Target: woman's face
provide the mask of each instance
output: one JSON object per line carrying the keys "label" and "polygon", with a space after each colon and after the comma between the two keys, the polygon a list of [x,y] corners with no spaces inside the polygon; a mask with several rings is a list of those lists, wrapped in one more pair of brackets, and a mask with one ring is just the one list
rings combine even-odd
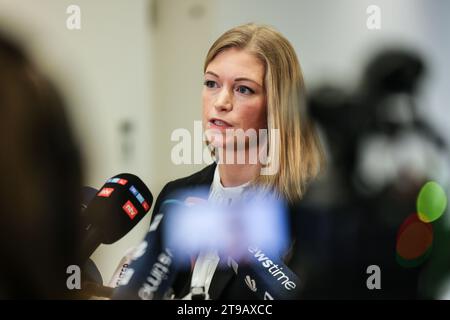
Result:
{"label": "woman's face", "polygon": [[[214,134],[206,134],[210,143],[217,147],[223,146],[223,142],[226,144],[235,141],[230,135],[226,140],[226,130],[232,130],[241,129],[245,131],[249,129],[255,129],[257,134],[260,129],[267,128],[266,119],[266,97],[265,90],[263,86],[265,73],[264,66],[256,57],[243,50],[234,48],[230,48],[218,54],[209,64],[204,75],[204,87],[202,93],[203,115],[203,128]],[[223,141],[220,145],[218,145],[217,141]],[[219,134],[221,139],[216,139]]]}

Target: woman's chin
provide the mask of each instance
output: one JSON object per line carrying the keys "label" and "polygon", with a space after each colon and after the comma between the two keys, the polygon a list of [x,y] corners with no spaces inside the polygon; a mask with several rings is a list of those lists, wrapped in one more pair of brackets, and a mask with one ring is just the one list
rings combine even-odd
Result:
{"label": "woman's chin", "polygon": [[234,148],[234,142],[232,141],[223,141],[222,139],[218,139],[216,140],[209,140],[209,144],[211,148],[218,149],[233,150]]}

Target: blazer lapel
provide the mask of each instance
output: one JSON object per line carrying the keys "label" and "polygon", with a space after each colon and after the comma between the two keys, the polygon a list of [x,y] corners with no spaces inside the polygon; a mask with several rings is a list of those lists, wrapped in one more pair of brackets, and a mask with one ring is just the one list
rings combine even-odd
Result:
{"label": "blazer lapel", "polygon": [[222,293],[233,277],[234,275],[234,271],[230,268],[224,267],[226,268],[220,268],[218,267],[215,272],[212,279],[209,290],[210,299],[215,300],[217,300],[221,298]]}

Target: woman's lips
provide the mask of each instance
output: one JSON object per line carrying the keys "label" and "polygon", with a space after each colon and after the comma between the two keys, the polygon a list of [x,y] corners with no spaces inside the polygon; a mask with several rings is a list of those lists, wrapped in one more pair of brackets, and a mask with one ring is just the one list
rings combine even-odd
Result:
{"label": "woman's lips", "polygon": [[214,119],[210,119],[208,123],[210,128],[222,130],[228,129],[233,127],[232,125],[223,120],[212,118]]}

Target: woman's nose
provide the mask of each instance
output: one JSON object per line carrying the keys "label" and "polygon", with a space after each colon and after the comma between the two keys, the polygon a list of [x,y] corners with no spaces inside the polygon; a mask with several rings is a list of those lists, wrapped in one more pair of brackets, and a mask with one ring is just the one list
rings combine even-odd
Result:
{"label": "woman's nose", "polygon": [[214,107],[215,107],[217,111],[231,111],[232,109],[232,99],[231,94],[227,88],[222,88],[222,89],[217,97],[216,102],[215,100]]}

